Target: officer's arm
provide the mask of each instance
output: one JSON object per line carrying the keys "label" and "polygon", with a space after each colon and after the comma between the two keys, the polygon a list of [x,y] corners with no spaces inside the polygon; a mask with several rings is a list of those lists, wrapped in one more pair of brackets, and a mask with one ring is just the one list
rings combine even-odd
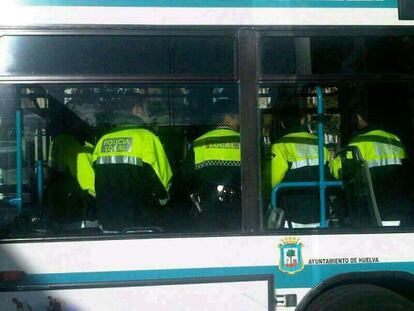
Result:
{"label": "officer's arm", "polygon": [[195,167],[194,163],[195,159],[194,149],[190,148],[184,161],[182,167],[182,178],[185,186],[187,190],[191,193],[196,189],[197,189],[196,183],[197,181],[195,177]]}
{"label": "officer's arm", "polygon": [[272,187],[274,187],[282,181],[288,169],[288,163],[281,149],[281,144],[276,144],[272,145],[272,150],[271,171],[271,177]]}
{"label": "officer's arm", "polygon": [[92,165],[92,160],[93,146],[88,144],[81,149],[77,156],[77,179],[80,186],[82,190],[87,191],[91,195],[95,197],[95,189],[94,185],[95,177],[94,171]]}
{"label": "officer's arm", "polygon": [[338,156],[332,161],[331,161],[330,165],[330,169],[332,174],[336,179],[340,179],[340,173],[342,169],[341,159],[340,156]]}
{"label": "officer's arm", "polygon": [[169,198],[167,189],[165,188],[160,179],[151,165],[144,163],[145,177],[150,190],[161,204],[161,205],[165,205],[168,201]]}
{"label": "officer's arm", "polygon": [[171,168],[163,147],[158,137],[154,136],[154,142],[153,140],[154,148],[154,157],[150,164],[155,173],[157,178],[151,178],[152,182],[151,185],[154,193],[161,203],[167,202],[168,198],[168,192],[170,188],[172,176],[173,176]]}

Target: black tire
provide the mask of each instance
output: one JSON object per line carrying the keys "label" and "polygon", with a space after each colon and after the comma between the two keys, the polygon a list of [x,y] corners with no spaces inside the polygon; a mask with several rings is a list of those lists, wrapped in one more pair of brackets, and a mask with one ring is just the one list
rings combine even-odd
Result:
{"label": "black tire", "polygon": [[306,307],[306,311],[414,311],[414,303],[392,291],[382,287],[366,284],[353,284],[351,285],[345,285],[336,287],[323,293],[317,297]]}

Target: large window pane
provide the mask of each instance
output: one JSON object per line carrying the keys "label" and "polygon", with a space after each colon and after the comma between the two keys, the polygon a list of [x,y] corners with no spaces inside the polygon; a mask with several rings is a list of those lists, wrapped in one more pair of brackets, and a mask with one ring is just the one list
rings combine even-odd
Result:
{"label": "large window pane", "polygon": [[202,36],[192,37],[133,36],[101,36],[4,36],[0,38],[0,75],[35,75],[86,74],[94,75],[105,74],[130,74],[139,75],[148,74],[153,75],[186,74],[231,76],[235,75],[234,52],[234,38],[230,37],[211,38]]}
{"label": "large window pane", "polygon": [[411,52],[414,44],[412,37],[400,36],[382,36],[348,37],[342,36],[322,37],[317,36],[313,37],[264,37],[262,41],[261,62],[261,71],[263,75],[295,74],[299,75],[320,74],[410,74],[414,73],[414,58]]}
{"label": "large window pane", "polygon": [[[142,233],[173,232],[220,232],[241,230],[240,179],[240,138],[238,132],[238,86],[228,84],[157,84],[97,84],[93,85],[62,84],[58,85],[1,86],[1,108],[0,171],[1,175],[0,230],[4,236],[72,234]],[[18,111],[22,111],[22,149],[15,143],[19,120]],[[20,214],[17,188],[20,183],[23,189]],[[20,182],[16,171],[17,167],[22,170]],[[23,154],[20,162],[17,154],[20,149]]]}
{"label": "large window pane", "polygon": [[[290,229],[318,228],[324,224],[322,216],[326,215],[326,228],[339,227],[344,228],[405,227],[412,226],[413,217],[412,176],[413,130],[413,96],[411,84],[401,83],[358,83],[354,84],[323,85],[320,87],[323,94],[325,109],[324,118],[317,118],[317,99],[315,86],[305,85],[280,86],[273,84],[260,86],[259,105],[261,109],[263,122],[262,175],[262,189],[264,206],[269,206],[266,216],[268,228]],[[324,150],[325,166],[324,179],[329,182],[324,199],[325,210],[320,201],[319,179],[318,124],[322,120],[324,124]],[[342,186],[337,185],[338,181],[343,182]],[[311,181],[313,185],[305,184]]]}

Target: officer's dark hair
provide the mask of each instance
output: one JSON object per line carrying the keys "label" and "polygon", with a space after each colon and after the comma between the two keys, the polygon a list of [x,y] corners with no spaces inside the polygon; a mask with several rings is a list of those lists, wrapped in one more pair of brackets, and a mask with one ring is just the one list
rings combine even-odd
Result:
{"label": "officer's dark hair", "polygon": [[220,124],[224,119],[226,115],[238,115],[238,104],[236,100],[232,98],[226,98],[224,99],[219,99],[215,102],[214,106],[213,121],[216,124]]}
{"label": "officer's dark hair", "polygon": [[275,113],[278,120],[282,121],[285,127],[288,128],[296,127],[301,125],[301,121],[304,115],[303,111],[299,104],[296,102],[295,98],[290,98],[285,101],[284,101],[280,107],[276,109]]}

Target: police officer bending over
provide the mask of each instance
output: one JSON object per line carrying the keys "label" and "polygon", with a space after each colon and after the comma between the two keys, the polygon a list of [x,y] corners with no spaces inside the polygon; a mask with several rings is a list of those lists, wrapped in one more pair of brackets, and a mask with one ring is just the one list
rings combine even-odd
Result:
{"label": "police officer bending over", "polygon": [[[271,148],[272,153],[271,166],[271,180],[272,188],[282,182],[292,182],[317,181],[319,176],[318,159],[318,143],[317,136],[310,133],[304,126],[304,117],[299,106],[291,99],[284,107],[278,110],[276,116],[280,121],[283,136],[274,143]],[[317,227],[320,220],[319,193],[316,189],[297,188],[299,189],[287,189],[279,191],[277,206],[284,210],[286,221],[285,226],[296,228]],[[325,165],[327,166],[330,157],[329,152],[325,147],[324,152]],[[329,170],[326,166],[326,178],[329,179]]]}
{"label": "police officer bending over", "polygon": [[218,231],[239,230],[241,226],[240,187],[241,180],[240,171],[240,144],[239,123],[237,109],[237,104],[231,105],[226,100],[221,103],[221,112],[216,115],[217,127],[194,140],[193,147],[187,160],[187,181],[190,186],[193,202],[197,204],[201,212],[198,219],[197,226],[200,231]]}
{"label": "police officer bending over", "polygon": [[60,120],[61,129],[59,134],[54,137],[50,152],[50,182],[48,188],[48,198],[50,206],[50,216],[53,221],[61,224],[66,223],[72,223],[94,218],[93,209],[95,192],[94,187],[94,173],[92,165],[92,155],[95,147],[82,138],[88,136],[78,129],[75,129],[71,122]]}
{"label": "police officer bending over", "polygon": [[[399,138],[395,135],[382,129],[376,122],[376,116],[374,111],[370,111],[367,105],[361,105],[354,110],[353,121],[357,129],[357,134],[350,141],[349,146],[354,146],[358,147],[362,157],[367,163],[370,172],[377,203],[382,221],[383,226],[389,226],[400,225],[402,220],[409,221],[410,205],[409,194],[411,190],[406,178],[403,166],[403,161],[407,158],[404,146]],[[334,175],[337,179],[341,177],[341,159],[338,157],[334,160],[332,170]]]}
{"label": "police officer bending over", "polygon": [[143,119],[149,117],[143,97],[130,96],[125,98],[120,111],[115,114],[114,121],[116,128],[102,137],[97,144],[93,156],[95,175],[95,184],[97,211],[98,217],[103,226],[104,230],[120,230],[133,227],[144,226],[153,226],[157,224],[154,214],[154,208],[158,205],[165,205],[169,198],[168,193],[172,176],[170,165],[162,145],[158,137],[145,127]]}

